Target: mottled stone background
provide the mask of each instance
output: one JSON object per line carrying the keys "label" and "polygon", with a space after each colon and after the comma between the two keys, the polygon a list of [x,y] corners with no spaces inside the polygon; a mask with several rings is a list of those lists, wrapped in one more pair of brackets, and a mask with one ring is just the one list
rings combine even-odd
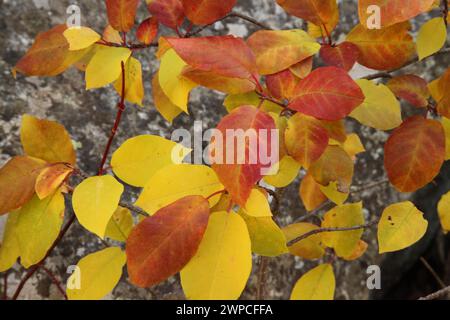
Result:
{"label": "mottled stone background", "polygon": [[[0,166],[10,158],[22,152],[18,134],[22,114],[27,113],[40,117],[56,120],[64,124],[74,139],[79,143],[78,156],[79,167],[94,175],[114,118],[117,96],[111,87],[85,92],[82,72],[70,70],[55,78],[27,78],[20,76],[14,81],[10,70],[31,45],[35,35],[67,20],[66,9],[69,4],[78,4],[82,10],[82,23],[99,31],[103,30],[107,21],[104,0],[71,1],[67,0],[0,0]],[[401,199],[412,198],[425,213],[430,225],[427,236],[412,248],[398,253],[381,256],[377,254],[376,235],[372,230],[366,231],[363,237],[371,247],[361,259],[351,262],[336,262],[337,288],[336,299],[405,298],[412,299],[439,289],[436,281],[418,260],[421,256],[425,257],[444,281],[450,284],[450,268],[449,239],[440,232],[435,210],[436,202],[441,194],[450,189],[449,174],[450,170],[447,165],[437,180],[438,186],[432,185],[415,195],[399,195],[387,185],[366,191],[352,198],[364,200],[366,218],[380,214],[383,207]],[[151,78],[158,65],[152,50],[140,52],[138,57],[143,64],[146,95],[144,109],[128,105],[120,130],[114,143],[114,149],[130,137],[141,134],[156,134],[168,137],[175,128],[191,128],[194,120],[202,120],[205,128],[213,127],[226,112],[222,104],[224,96],[219,93],[203,89],[195,89],[189,106],[190,115],[179,116],[171,127],[153,108],[151,96]],[[382,149],[388,134],[363,127],[350,120],[347,129],[359,133],[367,150],[357,161],[354,184],[360,186],[385,179]],[[308,262],[288,255],[269,260],[264,277],[264,297],[272,299],[287,299],[296,279],[318,262]],[[102,243],[76,224],[47,261],[46,266],[65,282],[67,278],[66,269],[69,265],[76,264],[80,258],[103,247]],[[274,0],[239,0],[235,10],[279,29],[304,27],[303,21],[286,15]],[[151,289],[139,289],[129,284],[125,274],[119,285],[107,298],[116,299],[180,299],[184,297],[177,277]],[[305,213],[298,200],[298,181],[291,186],[278,192],[282,198],[280,210],[275,219],[283,226]],[[28,282],[20,298],[33,299],[61,299],[55,287],[44,273],[39,272]],[[432,81],[449,66],[450,57],[441,56],[413,66],[407,69]],[[204,34],[231,34],[246,37],[256,30],[253,25],[234,19],[228,19],[205,31]],[[334,35],[335,39],[341,39],[357,23],[356,0],[340,1],[341,23]],[[366,267],[373,264],[380,264],[382,271],[382,290],[369,291],[366,286]],[[256,257],[253,272],[242,299],[254,299],[258,280],[258,261]],[[18,265],[9,274],[9,294],[11,295],[25,270]],[[356,78],[371,72],[358,66],[352,73]],[[139,21],[147,16],[146,6],[140,5]],[[414,112],[410,106],[404,106],[405,115]],[[424,17],[420,17],[413,28],[415,33],[417,23],[424,22]],[[4,216],[0,220],[0,234],[4,223]]]}

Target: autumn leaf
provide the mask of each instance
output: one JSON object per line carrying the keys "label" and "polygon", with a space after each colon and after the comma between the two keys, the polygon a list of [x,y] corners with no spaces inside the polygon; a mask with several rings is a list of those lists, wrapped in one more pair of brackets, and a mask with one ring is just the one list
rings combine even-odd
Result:
{"label": "autumn leaf", "polygon": [[254,217],[271,217],[272,213],[270,207],[267,197],[263,192],[256,188],[252,189],[249,197],[246,203],[244,208],[242,208],[245,214]]}
{"label": "autumn leaf", "polygon": [[384,163],[390,181],[400,192],[413,192],[431,182],[438,173],[444,160],[445,154],[445,134],[443,128],[439,121],[426,119],[421,116],[413,116],[408,119],[398,128],[394,131],[385,144],[385,154]]}
{"label": "autumn leaf", "polygon": [[356,62],[359,55],[359,51],[358,47],[354,44],[350,42],[344,42],[340,44],[335,46],[323,44],[320,50],[320,56],[326,65],[333,66],[349,71],[352,69]]}
{"label": "autumn leaf", "polygon": [[46,167],[42,169],[36,179],[35,190],[37,195],[41,200],[52,194],[55,190],[59,188],[64,181],[71,175],[74,169],[69,166],[65,164],[58,163]]}
{"label": "autumn leaf", "polygon": [[182,24],[184,19],[184,15],[183,6],[181,0],[146,0],[147,6],[150,13],[160,22],[164,25],[168,27],[173,29],[177,29]]}
{"label": "autumn leaf", "polygon": [[104,238],[105,232],[108,224],[118,205],[124,189],[123,185],[119,183],[116,179],[111,176],[99,176],[95,177],[91,177],[86,179],[77,186],[73,193],[72,202],[74,211],[81,225],[101,238]]}
{"label": "autumn leaf", "polygon": [[304,79],[305,77],[311,73],[313,66],[313,57],[310,57],[290,67],[289,70],[300,79]]}
{"label": "autumn leaf", "polygon": [[257,108],[260,104],[260,110],[266,112],[278,114],[282,111],[282,107],[270,101],[264,100],[261,104],[261,99],[259,95],[255,92],[248,92],[241,94],[231,94],[226,97],[223,104],[229,113],[238,108],[244,105],[251,105]]}
{"label": "autumn leaf", "polygon": [[[247,200],[254,184],[263,177],[262,171],[265,165],[262,160],[260,149],[265,147],[267,154],[272,154],[272,140],[270,136],[276,128],[275,123],[272,117],[266,113],[252,106],[241,106],[230,113],[221,120],[216,129],[222,133],[223,139],[223,143],[214,142],[215,140],[213,136],[210,152],[212,167],[217,174],[221,182],[232,196],[234,201],[241,206],[245,206]],[[226,134],[226,130],[242,130],[247,137],[238,138],[233,135]],[[267,137],[260,136],[260,129],[267,130]]]}
{"label": "autumn leaf", "polygon": [[[321,236],[320,234],[316,234],[308,237],[293,244],[288,247],[290,253],[301,258],[310,260],[319,259],[324,256],[325,252],[325,248],[322,243]],[[319,229],[319,227],[313,224],[309,223],[295,223],[287,226],[282,229],[286,237],[287,243],[311,231]]]}
{"label": "autumn leaf", "polygon": [[[358,203],[345,204],[333,208],[324,215],[323,221],[321,227],[324,228],[343,228],[364,225],[364,219],[362,211],[362,202]],[[352,254],[357,247],[364,230],[363,228],[355,230],[347,231],[324,232],[322,236],[322,240],[325,245],[334,249],[336,253],[339,257],[346,257]]]}
{"label": "autumn leaf", "polygon": [[321,264],[306,273],[298,280],[293,289],[291,295],[290,300],[333,300],[334,296],[335,288],[335,278],[332,265],[330,264]]}
{"label": "autumn leaf", "polygon": [[290,69],[286,69],[277,73],[266,76],[266,82],[267,88],[270,93],[274,98],[279,99],[284,99],[291,100],[295,95],[295,89],[301,79],[295,75]]}
{"label": "autumn leaf", "polygon": [[26,269],[40,262],[46,255],[48,251],[58,236],[63,222],[65,209],[64,198],[59,189],[54,194],[42,200],[35,196],[26,204],[21,208],[18,214],[18,219],[16,223],[15,230],[20,249],[21,263]]}
{"label": "autumn leaf", "polygon": [[429,11],[433,4],[434,0],[410,0],[406,3],[401,0],[358,0],[358,9],[361,26],[366,27],[370,18],[373,13],[373,11],[367,9],[371,6],[377,6],[380,10],[381,23],[380,27],[383,28],[402,22],[409,20],[420,14]]}
{"label": "autumn leaf", "polygon": [[236,5],[237,0],[223,0],[219,1],[215,0],[180,0],[183,4],[184,11],[189,20],[193,23],[199,25],[206,25],[214,22],[226,16],[232,9]]}
{"label": "autumn leaf", "polygon": [[[172,141],[163,138],[159,136],[149,135],[141,135],[129,139],[122,144],[114,153],[112,157],[111,164],[114,173],[122,180],[128,184],[139,187],[144,187],[150,178],[160,169],[167,165],[172,164],[180,163],[190,150]],[[175,155],[178,157],[175,160]],[[175,148],[177,153],[175,154]]]}
{"label": "autumn leaf", "polygon": [[216,300],[225,300],[238,299],[245,287],[251,271],[252,265],[251,242],[245,222],[241,216],[233,212],[216,212],[211,215],[204,237],[196,254],[181,272],[181,284],[187,299],[198,300],[203,300],[207,299]]}
{"label": "autumn leaf", "polygon": [[110,25],[108,24],[105,28],[102,35],[102,39],[108,42],[118,44],[122,44],[123,40],[119,32]]}
{"label": "autumn leaf", "polygon": [[327,121],[321,120],[321,124],[327,131],[329,137],[333,140],[343,143],[346,141],[347,137],[345,125],[343,120],[331,121]]}
{"label": "autumn leaf", "polygon": [[[174,164],[165,166],[154,174],[148,181],[143,190],[136,203],[137,206],[152,214],[161,208],[166,206],[186,196],[197,195],[207,197],[219,191],[223,190],[223,186],[220,182],[214,171],[209,167],[202,165],[178,164]],[[220,195],[209,197],[209,202],[211,207],[215,205],[220,199]]]}
{"label": "autumn leaf", "polygon": [[365,241],[361,240],[358,242],[358,246],[355,249],[350,255],[341,258],[345,259],[343,260],[351,261],[359,259],[366,251],[368,247],[368,245]]}
{"label": "autumn leaf", "polygon": [[402,122],[401,108],[399,102],[389,88],[382,84],[377,85],[371,81],[363,79],[357,80],[356,81],[365,96],[364,102],[355,109],[354,109],[350,115],[364,125],[375,128],[379,130],[389,130],[398,127]]}
{"label": "autumn leaf", "polygon": [[444,118],[445,117],[441,118],[441,123],[444,129],[445,135],[445,160],[450,160],[450,119]]}
{"label": "autumn leaf", "polygon": [[393,70],[401,67],[414,58],[415,54],[415,45],[412,38],[408,33],[411,27],[410,22],[405,22],[378,30],[367,30],[364,26],[360,25],[355,26],[353,30],[347,35],[346,41],[353,43],[359,48],[360,53],[358,57],[357,62],[366,67],[377,70]]}
{"label": "autumn leaf", "polygon": [[299,191],[299,195],[307,211],[311,211],[317,208],[327,200],[327,198],[320,189],[320,185],[315,181],[312,175],[308,173],[302,180],[300,186]]}
{"label": "autumn leaf", "polygon": [[134,226],[133,216],[128,208],[118,207],[108,223],[105,233],[105,237],[116,241],[125,242]]}
{"label": "autumn leaf", "polygon": [[299,113],[297,113],[288,120],[288,126],[285,135],[285,142],[288,153],[290,155],[304,167],[309,168],[310,164],[319,159],[327,147],[329,139],[327,131],[320,123],[320,121],[312,117]]}
{"label": "autumn leaf", "polygon": [[[142,106],[142,101],[144,97],[144,89],[142,77],[142,67],[140,61],[132,57],[130,57],[124,65],[125,69],[125,100]],[[122,75],[114,82],[114,86],[119,95],[122,96],[122,87],[123,77]]]}
{"label": "autumn leaf", "polygon": [[289,105],[290,109],[324,120],[338,120],[347,116],[354,109],[363,102],[364,96],[361,90],[344,69],[333,67],[322,67],[315,70],[299,83],[296,89],[297,95]]}
{"label": "autumn leaf", "polygon": [[100,300],[113,290],[119,281],[122,275],[122,270],[126,260],[125,254],[119,247],[110,247],[90,254],[81,259],[77,264],[77,268],[67,281],[67,288],[66,292],[69,300]]}
{"label": "autumn leaf", "polygon": [[145,219],[134,228],[127,241],[126,251],[128,272],[132,283],[140,287],[149,287],[159,283],[180,271],[191,259],[197,252],[208,224],[209,214],[209,202],[201,196],[187,196],[159,210],[152,216]]}
{"label": "autumn leaf", "polygon": [[276,73],[286,69],[307,58],[319,52],[320,46],[317,42],[304,31],[299,29],[293,29],[291,30],[279,30],[275,31],[269,30],[264,30],[258,31],[251,35],[247,41],[249,46],[253,51],[256,57],[256,62],[258,67],[258,71],[263,75]]}
{"label": "autumn leaf", "polygon": [[73,27],[66,29],[63,33],[64,37],[65,37],[69,44],[69,50],[74,51],[84,49],[92,45],[101,39],[101,36],[96,32],[90,28],[84,27]]}
{"label": "autumn leaf", "polygon": [[122,63],[126,63],[131,54],[131,50],[127,48],[122,48],[99,45],[96,45],[96,50],[94,55],[87,66],[85,75],[86,81],[86,89],[100,88],[118,79],[122,72]]}
{"label": "autumn leaf", "polygon": [[443,195],[438,203],[438,207],[437,208],[442,228],[445,232],[446,232],[450,231],[450,192],[449,192],[444,195]]}
{"label": "autumn leaf", "polygon": [[446,26],[442,17],[438,17],[430,20],[423,24],[420,29],[418,34],[416,43],[418,55],[420,60],[432,55],[440,50],[444,46],[447,39],[447,30]]}
{"label": "autumn leaf", "polygon": [[428,98],[430,97],[430,93],[427,87],[427,82],[420,77],[412,74],[408,74],[395,77],[389,80],[386,85],[397,97],[405,100],[414,106],[419,107],[427,107],[428,103]]}
{"label": "autumn leaf", "polygon": [[150,17],[143,21],[139,26],[136,32],[136,36],[138,40],[142,43],[146,45],[150,45],[156,37],[158,33],[158,20],[154,17]]}
{"label": "autumn leaf", "polygon": [[342,190],[342,187],[340,186],[338,181],[332,181],[326,186],[320,185],[319,183],[319,188],[320,190],[329,200],[338,205],[342,205],[348,198],[350,193],[350,190]]}
{"label": "autumn leaf", "polygon": [[247,79],[251,79],[257,75],[256,60],[254,54],[243,39],[232,36],[213,36],[209,37],[185,38],[167,38],[167,40],[180,57],[188,64],[196,69],[212,72],[225,77]]}
{"label": "autumn leaf", "polygon": [[379,253],[391,252],[401,250],[412,245],[421,239],[424,235],[427,229],[428,223],[423,217],[423,213],[416,208],[413,203],[408,201],[389,205],[383,212],[378,227],[378,233]]}
{"label": "autumn leaf", "polygon": [[45,162],[41,160],[25,156],[16,156],[7,162],[0,170],[0,216],[19,208],[29,201],[33,197],[35,190],[35,185],[36,179],[39,174],[41,169],[45,167]]}
{"label": "autumn leaf", "polygon": [[17,222],[19,215],[19,211],[14,211],[9,214],[4,228],[2,241],[0,248],[0,272],[4,272],[8,270],[13,267],[20,255],[20,248],[19,243],[17,237]]}
{"label": "autumn leaf", "polygon": [[283,232],[274,221],[272,217],[256,217],[248,215],[241,209],[238,214],[245,220],[251,240],[252,252],[261,256],[274,257],[287,253],[288,251],[286,244],[287,240]]}
{"label": "autumn leaf", "polygon": [[159,80],[159,72],[157,72],[152,80],[152,91],[154,106],[158,111],[167,121],[171,123],[179,114],[184,111],[178,107],[170,101],[170,100],[163,91],[160,85]]}
{"label": "autumn leaf", "polygon": [[301,166],[295,159],[290,156],[286,155],[276,164],[269,170],[269,172],[263,179],[265,182],[277,188],[282,188],[287,186],[293,182],[297,176],[301,168]]}
{"label": "autumn leaf", "polygon": [[106,5],[109,22],[112,27],[118,31],[123,32],[128,32],[133,28],[136,14],[139,3],[139,0],[106,0]]}
{"label": "autumn leaf", "polygon": [[437,103],[437,110],[439,114],[445,117],[450,119],[450,68],[448,68],[444,74],[439,78],[431,82],[428,86],[432,96]]}

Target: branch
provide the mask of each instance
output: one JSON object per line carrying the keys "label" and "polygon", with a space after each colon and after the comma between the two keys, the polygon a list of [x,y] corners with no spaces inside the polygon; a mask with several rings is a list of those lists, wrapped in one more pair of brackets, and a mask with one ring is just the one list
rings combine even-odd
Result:
{"label": "branch", "polygon": [[446,0],[441,0],[443,8],[442,14],[443,14],[444,21],[446,26],[448,25],[448,17],[447,19],[449,11],[448,1]]}
{"label": "branch", "polygon": [[7,290],[8,288],[8,272],[5,272],[4,277],[4,285],[3,300],[8,300]]}
{"label": "branch", "polygon": [[448,286],[440,290],[430,294],[424,297],[419,298],[418,300],[433,300],[445,297],[450,293],[450,286]]}
{"label": "branch", "polygon": [[65,300],[69,300],[68,299],[67,295],[62,286],[61,283],[51,271],[44,266],[41,266],[41,268],[44,272],[45,271],[52,281],[56,286],[58,290],[65,299]]}
{"label": "branch", "polygon": [[287,246],[291,246],[298,242],[307,238],[313,235],[325,232],[332,232],[349,231],[368,228],[378,223],[378,220],[376,220],[371,222],[364,225],[360,225],[356,226],[339,228],[323,228],[312,230],[292,240],[287,243]]}
{"label": "branch", "polygon": [[121,201],[119,204],[119,206],[123,207],[130,210],[131,211],[140,215],[147,217],[151,215],[144,210],[138,207],[131,204],[126,203]]}

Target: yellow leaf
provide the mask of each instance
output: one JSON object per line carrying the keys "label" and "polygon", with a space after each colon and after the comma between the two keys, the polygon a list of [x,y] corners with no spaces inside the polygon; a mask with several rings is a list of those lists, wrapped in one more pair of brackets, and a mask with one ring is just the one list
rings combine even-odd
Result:
{"label": "yellow leaf", "polygon": [[[254,92],[246,92],[248,93],[235,94],[231,94],[226,97],[223,103],[229,114],[233,110],[243,105],[252,105],[258,107],[261,101],[260,97]],[[264,100],[260,108],[263,111],[268,112],[272,112],[278,115],[282,111],[282,107],[268,100]]]}
{"label": "yellow leaf", "polygon": [[450,192],[446,193],[448,194],[443,195],[438,204],[438,212],[441,224],[444,231],[446,232],[450,231]]}
{"label": "yellow leaf", "polygon": [[[125,99],[130,102],[142,106],[142,101],[144,97],[144,89],[142,77],[142,67],[140,61],[134,58],[135,57],[130,57],[125,65]],[[122,75],[120,75],[113,85],[121,97],[122,94]]]}
{"label": "yellow leaf", "polygon": [[243,209],[246,214],[255,217],[271,217],[272,213],[270,209],[270,206],[266,195],[259,190],[255,188],[252,190],[244,208]]}
{"label": "yellow leaf", "polygon": [[78,262],[77,268],[67,281],[67,295],[70,300],[100,300],[115,288],[121,277],[123,267],[126,261],[126,254],[119,248],[115,247],[112,247],[87,255]]}
{"label": "yellow leaf", "polygon": [[126,241],[133,227],[133,217],[131,213],[128,209],[122,207],[118,207],[111,218],[106,228],[105,237],[112,239],[112,240],[124,242]]}
{"label": "yellow leaf", "polygon": [[334,300],[335,282],[335,278],[332,265],[330,264],[322,264],[307,272],[299,279],[295,285],[291,294],[291,300]]}
{"label": "yellow leaf", "polygon": [[152,80],[152,91],[154,106],[158,111],[168,122],[172,123],[173,119],[183,112],[183,111],[174,104],[169,99],[162,90],[159,83],[159,72],[157,72]]}
{"label": "yellow leaf", "polygon": [[368,245],[365,241],[361,240],[358,242],[358,246],[355,249],[353,253],[348,256],[342,258],[345,260],[350,261],[351,261],[355,260],[359,258],[366,252]]}
{"label": "yellow leaf", "polygon": [[150,178],[160,169],[167,165],[180,163],[183,159],[191,150],[183,147],[181,144],[165,139],[159,136],[149,135],[140,135],[127,140],[115,151],[112,157],[111,164],[114,173],[122,180],[128,184],[138,187],[144,187]]}
{"label": "yellow leaf", "polygon": [[229,213],[225,212],[218,212],[211,215],[204,237],[195,256],[190,261],[181,272],[181,284],[187,299],[200,300],[225,300],[238,299],[245,287],[251,271],[252,265],[251,244],[249,234],[245,222],[241,216],[233,212]]}
{"label": "yellow leaf", "polygon": [[[271,169],[268,175],[264,176],[264,181],[269,184],[277,188],[282,188],[287,186],[294,181],[297,176],[300,169],[301,169],[301,165],[290,156],[284,156],[279,163],[275,164]],[[274,174],[269,174],[273,172]]]}
{"label": "yellow leaf", "polygon": [[101,39],[101,37],[98,33],[91,29],[86,27],[72,27],[65,30],[63,34],[67,40],[69,44],[69,50],[74,51],[84,49],[90,46]]}
{"label": "yellow leaf", "polygon": [[55,190],[59,188],[64,181],[74,170],[65,164],[55,164],[44,168],[39,174],[36,179],[35,188],[36,193],[39,199],[43,199],[52,194]]}
{"label": "yellow leaf", "polygon": [[345,141],[342,145],[343,149],[353,158],[358,154],[366,151],[358,135],[354,133],[353,133],[349,135],[348,135],[346,140]]}
{"label": "yellow leaf", "polygon": [[445,155],[445,160],[450,160],[450,119],[448,119],[444,117],[442,117],[441,120],[445,133],[446,148]]}
{"label": "yellow leaf", "polygon": [[0,272],[3,272],[9,269],[15,264],[17,260],[20,255],[20,250],[19,243],[17,237],[17,223],[19,215],[19,211],[14,211],[9,214],[6,223],[5,227],[2,241],[0,247]]}
{"label": "yellow leaf", "polygon": [[111,176],[105,175],[107,176],[100,176],[87,178],[76,187],[73,193],[72,202],[74,211],[81,225],[91,232],[102,238],[104,237],[107,226],[112,216],[117,208],[124,189],[123,185],[119,183],[116,179]]}
{"label": "yellow leaf", "polygon": [[428,21],[424,24],[421,27],[418,34],[416,43],[418,55],[420,60],[432,55],[440,50],[444,45],[446,41],[447,37],[447,31],[446,26],[442,17],[437,17]]}
{"label": "yellow leaf", "polygon": [[397,203],[389,206],[383,211],[382,216],[378,225],[378,231],[379,253],[382,253],[396,251],[403,249],[412,245],[421,239],[427,230],[428,222],[423,218],[423,213],[416,208],[413,203],[407,201],[405,202]]}
{"label": "yellow leaf", "polygon": [[53,195],[41,200],[36,196],[19,210],[19,215],[16,226],[17,237],[20,248],[21,260],[21,264],[26,268],[36,264],[43,259],[59,234],[61,226],[63,222],[65,205],[63,196],[58,189]]}
{"label": "yellow leaf", "polygon": [[340,192],[338,188],[338,184],[336,181],[332,181],[326,186],[319,185],[320,190],[329,200],[338,205],[340,205],[344,203],[348,198],[350,193]]}
{"label": "yellow leaf", "polygon": [[96,50],[86,69],[86,89],[100,88],[109,84],[118,79],[122,72],[122,62],[125,64],[131,55],[131,50],[127,48],[110,47],[108,46],[96,45]]}
{"label": "yellow leaf", "polygon": [[[342,228],[358,226],[364,224],[364,219],[362,211],[362,202],[347,204],[335,207],[325,214],[322,224],[322,228]],[[322,234],[322,240],[325,245],[335,250],[336,254],[340,257],[345,257],[351,255],[357,247],[364,230],[363,228],[355,230],[347,231],[342,231],[326,232]]]}
{"label": "yellow leaf", "polygon": [[[312,260],[321,258],[325,253],[325,249],[321,242],[321,234],[315,234],[295,243],[288,247],[290,253],[296,256],[306,259]],[[286,237],[287,242],[289,242],[304,234],[313,230],[319,229],[319,227],[313,224],[309,223],[297,223],[286,226],[282,229]]]}
{"label": "yellow leaf", "polygon": [[365,100],[362,104],[352,111],[350,115],[364,125],[381,130],[389,130],[398,127],[402,122],[400,103],[398,101],[395,96],[389,88],[382,84],[377,85],[369,80],[361,79],[356,81],[365,96]]}
{"label": "yellow leaf", "polygon": [[[210,167],[202,165],[178,164],[180,165],[169,165],[164,167],[153,175],[147,183],[135,204],[150,214],[154,214],[157,210],[186,196],[193,195],[198,195],[207,197],[225,188],[220,182],[215,173]],[[220,193],[209,199],[210,207],[214,206],[220,199]]]}
{"label": "yellow leaf", "polygon": [[312,175],[308,173],[302,180],[300,186],[299,191],[299,195],[307,211],[311,211],[317,208],[326,201],[326,196],[321,192],[320,187],[321,185],[315,181]]}
{"label": "yellow leaf", "polygon": [[170,49],[162,56],[159,74],[159,82],[162,90],[171,102],[188,114],[188,109],[187,107],[190,91],[197,86],[195,83],[185,78],[181,75],[183,70],[187,65],[177,54],[174,49]]}
{"label": "yellow leaf", "polygon": [[53,121],[39,119],[30,115],[25,114],[22,118],[22,124],[20,134],[22,143],[24,150],[27,155],[41,159],[51,163],[60,162],[75,164],[76,160],[76,156],[69,134],[61,124]]}
{"label": "yellow leaf", "polygon": [[252,252],[259,255],[271,257],[275,257],[288,252],[286,244],[286,238],[284,234],[278,226],[273,220],[272,217],[253,217],[244,213],[241,209],[239,213],[246,223],[251,240]]}

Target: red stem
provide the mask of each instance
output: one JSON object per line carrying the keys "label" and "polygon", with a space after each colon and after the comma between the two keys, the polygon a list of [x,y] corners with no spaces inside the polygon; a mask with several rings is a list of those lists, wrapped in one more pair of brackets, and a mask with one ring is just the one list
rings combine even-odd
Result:
{"label": "red stem", "polygon": [[104,152],[102,158],[98,173],[99,176],[103,175],[104,171],[104,167],[114,138],[119,126],[122,116],[123,112],[125,109],[125,68],[123,60],[121,63],[122,73],[122,86],[121,99],[117,107],[118,109],[115,122],[112,129],[111,130],[110,136]]}
{"label": "red stem", "polygon": [[43,266],[41,266],[41,269],[46,272],[49,277],[50,277],[52,281],[56,286],[58,290],[63,296],[66,299],[64,300],[68,300],[68,299],[67,295],[62,286],[61,283],[56,277],[50,270]]}

